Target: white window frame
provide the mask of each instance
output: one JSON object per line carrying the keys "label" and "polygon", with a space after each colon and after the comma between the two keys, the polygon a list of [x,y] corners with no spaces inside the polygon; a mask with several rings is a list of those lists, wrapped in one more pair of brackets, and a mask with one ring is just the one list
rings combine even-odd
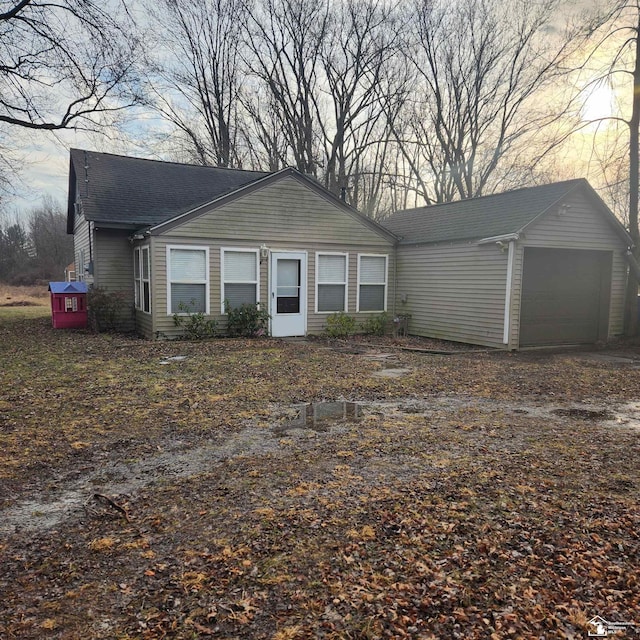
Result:
{"label": "white window frame", "polygon": [[[319,285],[344,285],[344,303],[342,312],[348,312],[348,293],[349,271],[349,254],[346,252],[338,252],[322,251],[315,254],[315,313],[329,315],[340,312],[338,311],[319,311],[319,298],[318,293],[319,289]],[[324,256],[327,255],[337,255],[345,257],[345,282],[319,282],[319,270],[320,256]]]}
{"label": "white window frame", "polygon": [[84,249],[80,249],[78,256],[78,262],[79,264],[77,270],[77,281],[85,281],[85,254]]}
{"label": "white window frame", "polygon": [[[140,301],[142,297],[141,290],[142,286],[140,253],[141,255],[140,247],[134,247],[133,264],[134,288],[134,306],[136,310],[141,310],[141,306]],[[136,269],[138,270],[136,275]]]}
{"label": "white window frame", "polygon": [[[134,287],[135,309],[142,312],[151,315],[152,301],[150,281],[151,279],[151,254],[149,245],[145,245],[134,248]],[[148,310],[144,310],[145,294],[145,282],[148,286],[149,300]],[[147,256],[147,278],[144,278],[143,257],[146,250]],[[138,267],[138,278],[135,273],[136,263]]]}
{"label": "white window frame", "polygon": [[[382,313],[387,311],[388,287],[388,270],[389,260],[387,254],[358,254],[357,275],[357,312],[362,313]],[[361,257],[370,257],[385,258],[385,282],[368,283],[364,283],[364,286],[372,285],[373,286],[384,286],[384,308],[380,310],[372,310],[360,311],[360,289],[363,284],[361,281]]]}
{"label": "white window frame", "polygon": [[[167,315],[172,316],[177,314],[171,311],[171,285],[174,281],[176,284],[205,284],[205,315],[210,315],[210,262],[209,247],[204,245],[166,245],[166,267],[167,289]],[[171,281],[171,250],[180,250],[205,251],[205,272],[206,278],[203,280]],[[189,313],[176,313],[180,316],[185,316]]]}
{"label": "white window frame", "polygon": [[236,247],[220,247],[220,289],[221,297],[220,306],[222,315],[226,315],[225,304],[225,253],[229,252],[244,253],[251,253],[255,254],[256,266],[256,281],[230,281],[229,284],[256,284],[256,298],[255,303],[260,305],[260,257],[258,248]]}

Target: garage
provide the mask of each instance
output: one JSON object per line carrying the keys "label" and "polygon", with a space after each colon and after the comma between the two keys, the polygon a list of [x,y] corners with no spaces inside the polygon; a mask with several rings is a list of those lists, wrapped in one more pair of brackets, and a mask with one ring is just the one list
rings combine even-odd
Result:
{"label": "garage", "polygon": [[604,342],[623,334],[624,306],[627,275],[626,249],[634,243],[621,224],[585,179],[575,179],[397,212],[382,223],[398,237],[397,260],[397,296],[395,312],[409,317],[409,334],[513,350],[523,348]]}
{"label": "garage", "polygon": [[524,247],[524,259],[520,324],[520,346],[593,343],[607,338],[611,287],[612,251]]}

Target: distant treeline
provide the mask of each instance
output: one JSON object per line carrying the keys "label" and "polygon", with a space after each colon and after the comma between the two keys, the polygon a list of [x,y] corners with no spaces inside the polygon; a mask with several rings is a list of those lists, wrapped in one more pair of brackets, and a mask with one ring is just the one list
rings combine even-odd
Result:
{"label": "distant treeline", "polygon": [[50,199],[45,199],[42,206],[33,210],[25,222],[17,218],[11,222],[0,218],[0,282],[17,285],[28,285],[42,282],[63,280],[65,268],[73,259],[73,236],[66,234],[66,217],[59,204]]}

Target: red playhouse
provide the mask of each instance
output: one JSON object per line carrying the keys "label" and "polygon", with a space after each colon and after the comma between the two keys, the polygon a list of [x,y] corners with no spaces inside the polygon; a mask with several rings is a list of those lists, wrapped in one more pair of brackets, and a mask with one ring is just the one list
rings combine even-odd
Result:
{"label": "red playhouse", "polygon": [[50,282],[48,288],[51,293],[52,322],[53,328],[87,328],[87,285],[83,282]]}

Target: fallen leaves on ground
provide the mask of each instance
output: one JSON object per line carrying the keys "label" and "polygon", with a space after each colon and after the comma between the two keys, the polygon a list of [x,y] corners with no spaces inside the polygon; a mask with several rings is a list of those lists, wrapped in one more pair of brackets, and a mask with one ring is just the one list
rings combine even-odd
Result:
{"label": "fallen leaves on ground", "polygon": [[[114,462],[152,458],[172,445],[188,451],[204,443],[223,442],[248,429],[256,438],[252,451],[235,450],[184,478],[155,470],[135,495],[109,495],[109,476],[99,490],[109,502],[91,500],[97,489],[86,486],[87,506],[50,528],[11,534],[0,544],[0,636],[8,638],[250,638],[276,640],[315,638],[583,638],[591,616],[631,622],[640,610],[637,568],[640,549],[638,431],[604,424],[597,414],[527,412],[519,406],[571,408],[574,403],[606,405],[637,399],[640,371],[630,366],[590,360],[578,352],[514,354],[464,351],[448,357],[397,351],[395,358],[410,373],[399,379],[372,378],[379,363],[320,340],[307,342],[221,340],[202,343],[150,343],[128,337],[52,331],[42,319],[0,324],[1,389],[0,402],[0,492],[6,512],[30,499],[51,495],[95,469]],[[363,401],[363,414],[320,429],[273,433],[274,415],[297,403],[341,399]],[[162,366],[162,359],[183,354],[187,359]],[[386,351],[402,343],[385,342]]]}

